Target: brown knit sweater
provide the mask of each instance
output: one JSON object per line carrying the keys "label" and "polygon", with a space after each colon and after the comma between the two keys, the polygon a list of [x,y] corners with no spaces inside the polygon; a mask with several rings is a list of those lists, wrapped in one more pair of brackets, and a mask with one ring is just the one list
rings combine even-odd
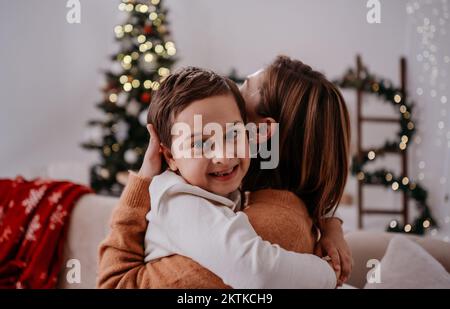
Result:
{"label": "brown knit sweater", "polygon": [[[175,254],[150,263],[144,263],[144,239],[147,223],[145,216],[150,209],[150,200],[148,188],[151,181],[140,177],[136,174],[130,173],[127,185],[112,216],[110,233],[100,246],[99,253],[99,270],[97,286],[102,288],[230,288],[216,275],[189,258]],[[244,210],[256,232],[265,240],[278,245],[287,250],[303,253],[312,253],[314,248],[314,237],[312,232],[312,223],[305,206],[292,192],[277,190],[262,190],[251,193],[248,205]]]}

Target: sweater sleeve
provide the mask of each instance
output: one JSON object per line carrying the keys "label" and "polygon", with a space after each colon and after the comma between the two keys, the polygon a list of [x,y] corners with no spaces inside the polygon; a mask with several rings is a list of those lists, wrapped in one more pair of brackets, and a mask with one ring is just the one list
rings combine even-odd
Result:
{"label": "sweater sleeve", "polygon": [[235,213],[229,208],[225,206],[216,206],[206,199],[197,196],[186,194],[176,194],[160,200],[159,216],[155,217],[164,228],[164,234],[160,235],[173,252],[190,257],[223,279],[225,283],[235,288],[334,288],[336,284],[336,277],[334,272],[327,262],[312,254],[302,254],[286,250],[263,239],[257,234],[250,223],[246,214],[242,212]]}
{"label": "sweater sleeve", "polygon": [[97,288],[228,288],[221,279],[189,258],[177,255],[172,256],[150,263],[144,263],[144,239],[147,223],[145,216],[150,209],[150,201],[148,189],[151,180],[139,177],[136,173],[130,172],[128,182],[113,213],[110,224],[111,230],[108,236],[101,244],[99,250],[99,258]]}

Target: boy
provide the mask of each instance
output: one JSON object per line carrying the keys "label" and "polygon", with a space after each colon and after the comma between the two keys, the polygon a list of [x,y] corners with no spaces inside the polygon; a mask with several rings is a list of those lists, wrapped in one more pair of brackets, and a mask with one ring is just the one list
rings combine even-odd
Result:
{"label": "boy", "polygon": [[[146,218],[149,222],[145,238],[145,261],[150,261],[174,254],[187,256],[218,275],[227,284],[235,288],[335,288],[336,276],[329,264],[315,255],[290,252],[261,239],[256,233],[241,208],[241,197],[239,186],[249,167],[248,142],[242,130],[245,120],[245,103],[234,83],[210,71],[189,67],[168,76],[153,97],[148,116],[148,123],[153,125],[160,137],[163,155],[168,169],[158,176],[154,177],[150,185],[151,209]],[[198,128],[196,121],[199,116],[205,125]],[[215,131],[212,137],[202,132]],[[239,137],[245,141],[238,144]],[[207,127],[216,129],[206,131]]]}

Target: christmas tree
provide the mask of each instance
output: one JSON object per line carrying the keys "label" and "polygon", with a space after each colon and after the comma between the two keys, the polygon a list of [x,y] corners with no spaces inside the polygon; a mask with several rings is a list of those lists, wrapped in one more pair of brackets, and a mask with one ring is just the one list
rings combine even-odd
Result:
{"label": "christmas tree", "polygon": [[149,136],[145,126],[146,124],[148,105],[151,100],[151,90],[157,90],[162,79],[170,73],[170,69],[174,63],[176,50],[174,43],[171,41],[166,19],[167,11],[162,5],[160,0],[143,1],[123,0],[117,7],[127,15],[125,23],[118,25],[114,28],[116,39],[120,45],[120,51],[111,56],[113,62],[112,69],[105,72],[106,78],[106,84],[102,90],[104,99],[96,105],[105,113],[105,119],[95,119],[88,122],[87,140],[82,144],[83,148],[100,152],[101,162],[94,164],[90,170],[90,180],[92,188],[98,193],[118,196],[126,183],[127,170],[138,170],[142,163]]}

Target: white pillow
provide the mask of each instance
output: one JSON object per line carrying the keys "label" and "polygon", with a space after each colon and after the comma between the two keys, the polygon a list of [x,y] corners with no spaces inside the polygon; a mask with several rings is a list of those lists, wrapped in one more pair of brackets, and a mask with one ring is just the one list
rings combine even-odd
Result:
{"label": "white pillow", "polygon": [[441,264],[424,249],[419,245],[410,240],[404,236],[398,236],[392,237],[385,254],[380,263],[379,275],[380,283],[367,283],[364,288],[367,289],[428,289],[441,288],[450,289],[450,275]]}

